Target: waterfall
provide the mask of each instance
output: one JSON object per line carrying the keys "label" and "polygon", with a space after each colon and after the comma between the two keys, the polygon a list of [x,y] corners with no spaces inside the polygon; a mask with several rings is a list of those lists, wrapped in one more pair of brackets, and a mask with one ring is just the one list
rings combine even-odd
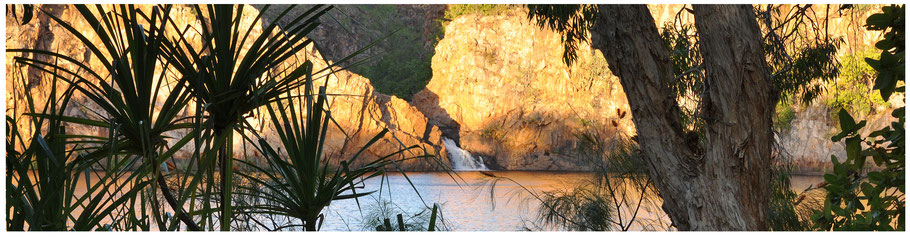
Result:
{"label": "waterfall", "polygon": [[458,171],[476,171],[489,170],[484,164],[482,158],[480,157],[475,158],[468,152],[458,147],[453,140],[442,136],[443,143],[448,153],[450,161],[452,165],[453,170]]}

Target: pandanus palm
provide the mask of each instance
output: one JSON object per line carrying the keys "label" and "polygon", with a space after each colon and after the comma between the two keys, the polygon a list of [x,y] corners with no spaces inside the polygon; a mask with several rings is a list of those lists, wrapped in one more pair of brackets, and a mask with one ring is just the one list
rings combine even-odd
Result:
{"label": "pandanus palm", "polygon": [[[289,24],[280,27],[285,31],[281,32],[276,21],[265,25],[258,36],[250,36],[254,25],[241,25],[244,15],[244,5],[208,5],[194,7],[203,23],[201,27],[202,47],[196,47],[187,39],[181,36],[165,46],[165,53],[175,69],[188,80],[191,93],[204,111],[204,137],[211,148],[203,153],[203,159],[213,171],[217,153],[220,183],[220,230],[229,230],[233,213],[231,200],[233,184],[233,171],[232,156],[233,132],[244,127],[245,121],[243,117],[258,108],[276,100],[282,95],[297,88],[305,82],[304,72],[312,69],[312,63],[289,64],[290,59],[313,42],[303,38],[318,25],[317,19],[331,7],[315,6],[302,14],[293,17]],[[270,6],[265,6],[250,24],[258,24]],[[275,19],[284,19],[295,6],[287,6]],[[206,191],[204,196],[209,196],[212,192]]]}
{"label": "pandanus palm", "polygon": [[[85,34],[74,27],[70,23],[50,14],[48,16],[79,40],[101,63],[101,70],[96,70],[80,61],[59,53],[32,49],[9,49],[8,52],[24,52],[49,55],[53,59],[67,62],[77,67],[75,71],[47,62],[16,56],[18,62],[35,67],[52,69],[47,71],[70,83],[75,89],[100,108],[96,113],[102,119],[98,120],[65,116],[59,117],[61,121],[115,130],[110,137],[85,136],[78,137],[81,143],[98,145],[85,147],[88,158],[96,158],[116,154],[139,158],[141,167],[137,172],[139,177],[153,180],[152,186],[160,188],[166,197],[172,197],[160,173],[161,164],[189,141],[192,136],[187,136],[168,148],[166,141],[167,132],[194,127],[179,115],[191,99],[185,78],[178,79],[167,91],[165,70],[168,66],[162,55],[162,45],[166,40],[165,29],[169,21],[171,6],[153,7],[150,16],[131,5],[116,5],[107,9],[97,4],[93,9],[84,5],[74,5],[93,32]],[[160,228],[165,228],[162,210],[157,203],[157,190],[153,188],[148,191],[155,220]],[[169,198],[170,204],[192,230],[195,224],[181,210],[182,205],[175,203],[173,198]],[[89,39],[94,37],[98,42]]]}
{"label": "pandanus palm", "polygon": [[266,202],[250,206],[248,213],[259,214],[274,214],[297,218],[302,221],[305,231],[318,231],[318,225],[324,217],[320,212],[333,201],[356,198],[373,193],[355,191],[362,187],[364,180],[383,174],[385,165],[393,164],[391,158],[418,146],[412,146],[365,163],[356,168],[348,166],[358,160],[366,149],[385,136],[388,130],[384,129],[349,158],[340,162],[340,167],[330,168],[330,160],[322,153],[328,127],[332,118],[327,109],[325,87],[320,87],[319,94],[313,94],[311,83],[307,85],[302,96],[288,96],[287,105],[277,100],[274,105],[267,105],[268,112],[275,127],[276,133],[280,138],[285,154],[280,153],[263,139],[259,140],[260,147],[268,163],[267,167],[260,166],[247,161],[240,161],[253,169],[254,173],[237,173],[254,185],[247,187],[240,187],[240,193]]}
{"label": "pandanus palm", "polygon": [[[71,86],[58,98],[56,80],[51,80],[50,89],[42,111],[36,111],[34,97],[28,89],[23,92],[26,113],[30,119],[23,124],[31,127],[22,127],[33,134],[23,134],[18,123],[24,117],[17,115],[7,116],[6,151],[6,176],[7,230],[18,231],[27,229],[45,231],[106,229],[99,223],[106,218],[115,219],[123,213],[115,214],[124,203],[135,201],[138,191],[147,185],[150,181],[124,182],[120,180],[134,180],[138,174],[127,172],[131,161],[110,157],[105,165],[100,164],[98,158],[73,155],[81,143],[68,140],[78,137],[67,133],[61,118],[70,99],[73,91]],[[40,68],[48,72],[55,73],[59,71]],[[83,185],[78,185],[82,179],[86,180]],[[78,146],[68,148],[73,143]],[[26,80],[21,77],[23,86]]]}

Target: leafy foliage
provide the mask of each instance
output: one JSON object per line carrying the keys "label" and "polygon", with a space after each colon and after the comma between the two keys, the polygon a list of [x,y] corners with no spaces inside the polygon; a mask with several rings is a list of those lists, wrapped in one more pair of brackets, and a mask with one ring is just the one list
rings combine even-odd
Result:
{"label": "leafy foliage", "polygon": [[[822,210],[817,210],[812,216],[816,228],[827,230],[905,230],[905,135],[904,122],[905,106],[892,111],[892,116],[898,120],[888,126],[863,136],[858,131],[866,126],[866,120],[858,122],[845,110],[841,109],[838,114],[841,132],[833,137],[832,141],[845,140],[847,157],[840,163],[835,155],[831,157],[834,169],[832,173],[825,174],[827,196]],[[904,13],[903,5],[890,5],[882,8],[882,12],[870,16],[867,20],[867,29],[886,31],[884,39],[876,43],[876,47],[883,51],[879,60],[867,58],[866,62],[878,72],[874,89],[880,90],[883,101],[887,99],[895,92],[904,92]],[[867,171],[866,166],[870,158],[879,170]]]}
{"label": "leafy foliage", "polygon": [[[418,49],[408,49],[408,46],[415,46],[415,44],[397,44],[396,48],[386,54],[379,56],[375,63],[363,65],[363,75],[369,78],[371,83],[376,91],[384,94],[393,95],[406,100],[410,100],[414,95],[424,89],[432,77],[432,72],[430,58],[428,55],[420,56],[414,54]],[[407,42],[415,40],[410,36],[393,37],[395,42]],[[402,30],[395,34],[404,34]]]}
{"label": "leafy foliage", "polygon": [[784,131],[788,130],[791,126],[792,122],[795,117],[795,110],[792,105],[788,105],[784,103],[779,102],[776,108],[776,112],[775,116],[773,120],[773,124],[774,128],[778,131]]}
{"label": "leafy foliage", "polygon": [[605,186],[599,186],[591,184],[576,186],[571,191],[553,191],[544,193],[543,198],[543,202],[547,205],[541,205],[540,211],[541,215],[540,219],[544,222],[563,226],[570,230],[577,231],[608,231],[613,229],[615,220],[613,220],[615,211],[611,199],[611,194]]}
{"label": "leafy foliage", "polygon": [[[816,98],[824,91],[822,84],[814,82],[819,79],[826,81],[837,77],[839,70],[839,65],[835,55],[839,46],[838,41],[834,41],[815,45],[809,45],[804,48],[799,48],[795,59],[788,63],[770,64],[776,71],[772,78],[781,94],[782,101],[786,102],[791,99],[798,100],[804,104],[808,104]],[[774,57],[779,55],[772,54],[769,56]],[[769,60],[769,62],[778,62],[775,60]]]}
{"label": "leafy foliage", "polygon": [[835,78],[839,73],[836,53],[841,43],[840,39],[827,37],[827,24],[821,27],[815,16],[811,5],[780,5],[768,4],[755,7],[758,22],[763,26],[762,31],[767,62],[773,71],[772,76],[776,88],[780,93],[778,100],[786,102],[797,101],[807,104],[815,99],[823,90],[822,84],[814,82],[825,81]]}
{"label": "leafy foliage", "polygon": [[[48,15],[77,38],[103,63],[103,71],[96,71],[84,63],[63,55],[47,51],[27,49],[12,49],[8,52],[27,52],[47,55],[73,64],[90,77],[84,77],[80,74],[50,63],[24,57],[14,57],[18,62],[35,67],[48,67],[54,71],[44,70],[73,85],[75,90],[82,93],[102,109],[95,114],[103,116],[102,120],[91,120],[72,117],[62,117],[63,121],[104,128],[112,124],[119,128],[120,143],[113,149],[114,144],[106,140],[93,155],[104,155],[111,150],[127,152],[140,156],[149,157],[163,145],[164,133],[178,129],[191,127],[188,123],[180,123],[179,113],[189,101],[189,95],[184,80],[178,80],[164,101],[157,101],[164,82],[162,74],[155,74],[155,68],[165,66],[159,59],[161,41],[166,40],[163,34],[166,22],[162,16],[169,14],[170,8],[165,8],[162,13],[156,6],[150,18],[150,29],[146,32],[140,22],[143,18],[135,8],[123,5],[113,9],[113,15],[104,14],[105,10],[98,6],[95,13],[87,6],[77,4],[76,8],[95,31],[95,36],[105,43],[100,49],[83,34],[68,23],[52,15]],[[110,75],[110,82],[100,75]],[[154,105],[161,103],[160,109]],[[97,19],[96,14],[102,17]]]}
{"label": "leafy foliage", "polygon": [[829,91],[830,97],[825,99],[825,103],[832,112],[832,118],[837,118],[836,113],[842,108],[846,109],[850,114],[860,117],[864,117],[874,110],[875,106],[885,106],[888,104],[879,96],[869,96],[873,91],[872,87],[876,73],[874,69],[865,62],[864,58],[877,58],[874,52],[870,51],[868,52],[855,55],[845,55],[841,57],[841,61],[840,74],[835,82],[830,85]]}
{"label": "leafy foliage", "polygon": [[[378,92],[389,95],[393,95],[409,101],[416,93],[424,89],[432,77],[431,59],[437,42],[441,39],[441,35],[426,35],[432,32],[438,33],[443,30],[439,22],[434,22],[432,27],[423,28],[412,26],[418,22],[400,15],[400,6],[392,5],[372,5],[364,6],[353,5],[336,7],[335,12],[343,17],[337,17],[338,23],[347,28],[358,28],[358,34],[364,34],[363,38],[374,41],[369,43],[368,50],[362,54],[367,58],[360,62],[356,62],[349,67],[352,72],[360,74],[369,79],[374,88]],[[344,11],[354,11],[362,16],[352,16]]]}
{"label": "leafy foliage", "polygon": [[515,8],[515,6],[506,4],[453,4],[448,6],[444,15],[444,18],[448,20],[453,20],[459,16],[472,14],[487,15],[493,15],[500,14],[509,10]]}
{"label": "leafy foliage", "polygon": [[[703,69],[702,60],[696,38],[694,25],[690,24],[681,24],[677,27],[668,22],[662,26],[661,36],[665,46],[669,51],[668,55],[672,63],[675,79],[668,84],[678,101],[685,103],[697,103],[704,90],[705,71]],[[692,125],[685,128],[691,131],[700,131],[704,124],[703,120],[698,117],[699,110],[698,106],[680,106],[680,117],[683,124]]]}
{"label": "leafy foliage", "polygon": [[682,93],[691,92],[698,93],[702,91],[704,76],[704,72],[700,68],[701,63],[700,50],[695,40],[695,30],[693,24],[681,24],[678,28],[669,22],[662,26],[661,35],[665,46],[669,51],[670,59],[673,65],[674,75],[678,75],[674,83],[670,83],[670,87],[678,97],[687,96]]}
{"label": "leafy foliage", "polygon": [[[816,227],[825,230],[903,230],[905,218],[904,214],[905,206],[904,192],[905,178],[903,108],[894,111],[893,116],[900,118],[890,126],[874,132],[867,137],[862,137],[857,131],[865,126],[865,121],[856,122],[843,108],[839,114],[842,132],[832,138],[833,142],[844,139],[846,143],[847,155],[845,162],[838,162],[837,158],[832,155],[833,173],[825,174],[824,179],[828,184],[824,188],[828,192],[823,210],[816,211],[813,217]],[[869,157],[882,171],[871,171],[863,174]],[[863,150],[862,143],[869,147]]]}
{"label": "leafy foliage", "polygon": [[867,58],[866,62],[878,72],[873,89],[879,90],[881,94],[882,98],[889,98],[894,91],[903,92],[903,87],[897,88],[899,82],[904,81],[905,43],[905,33],[903,29],[905,25],[904,5],[894,5],[881,8],[883,13],[873,14],[867,20],[867,29],[885,31],[884,39],[876,43],[875,47],[883,51],[878,60]]}

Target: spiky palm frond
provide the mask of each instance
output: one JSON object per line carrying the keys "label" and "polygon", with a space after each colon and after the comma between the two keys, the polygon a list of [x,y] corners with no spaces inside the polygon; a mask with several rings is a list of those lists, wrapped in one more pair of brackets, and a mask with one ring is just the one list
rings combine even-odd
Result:
{"label": "spiky palm frond", "polygon": [[[384,137],[388,130],[384,129],[349,158],[340,162],[340,167],[330,167],[329,161],[322,152],[331,118],[331,114],[326,109],[326,97],[325,88],[321,87],[318,94],[313,94],[309,83],[302,97],[289,97],[287,106],[281,100],[268,107],[268,113],[275,125],[276,133],[280,138],[284,153],[280,153],[263,139],[258,140],[268,163],[266,167],[243,161],[239,161],[253,169],[254,173],[238,173],[261,189],[242,186],[240,194],[257,197],[269,201],[248,208],[251,213],[284,215],[300,219],[308,232],[318,230],[318,222],[323,218],[321,211],[333,201],[356,198],[371,194],[373,192],[358,192],[365,180],[384,174],[384,166],[392,163],[391,158],[417,146],[409,147],[376,159],[356,168],[350,167],[372,145]],[[303,110],[302,115],[296,112]]]}
{"label": "spiky palm frond", "polygon": [[[308,61],[301,64],[290,64],[290,59],[313,42],[304,37],[318,26],[318,18],[332,7],[318,5],[295,17],[286,25],[279,27],[277,22],[265,24],[262,17],[270,6],[265,6],[249,25],[242,25],[245,5],[196,5],[195,9],[201,22],[202,47],[196,47],[181,35],[165,44],[164,53],[175,70],[187,80],[192,95],[204,111],[204,127],[211,136],[205,136],[212,148],[205,150],[202,163],[214,164],[214,154],[218,155],[220,175],[220,230],[229,230],[233,215],[231,198],[233,186],[233,131],[239,129],[244,121],[243,116],[260,107],[270,103],[307,82],[303,72],[312,71],[313,64]],[[255,25],[262,22],[264,26],[258,36],[251,35]],[[290,5],[276,19],[284,18],[296,5]],[[207,196],[212,194],[207,191],[202,195]],[[175,29],[180,29],[173,23]]]}
{"label": "spiky palm frond", "polygon": [[[50,91],[41,111],[37,111],[34,101],[35,96],[26,89],[23,96],[26,100],[26,114],[43,116],[31,116],[26,131],[32,131],[32,134],[22,134],[18,127],[20,115],[7,116],[6,194],[8,215],[6,221],[8,230],[41,230],[45,231],[110,229],[110,225],[100,224],[105,219],[116,220],[121,216],[135,216],[134,212],[123,212],[120,208],[126,203],[136,201],[139,192],[150,182],[135,179],[138,174],[127,171],[132,164],[129,159],[118,159],[112,154],[104,165],[98,158],[73,154],[79,149],[80,143],[68,141],[74,137],[67,133],[62,118],[66,107],[72,97],[74,91],[72,85],[58,98],[56,80],[52,80]],[[22,78],[23,86],[26,81]],[[57,66],[56,62],[50,65]],[[48,71],[54,73],[59,71]]]}

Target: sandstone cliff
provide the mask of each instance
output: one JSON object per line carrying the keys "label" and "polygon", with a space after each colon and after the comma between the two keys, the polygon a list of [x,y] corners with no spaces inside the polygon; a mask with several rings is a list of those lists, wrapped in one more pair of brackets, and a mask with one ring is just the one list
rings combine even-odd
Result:
{"label": "sandstone cliff", "polygon": [[527,18],[526,10],[518,8],[498,15],[469,14],[454,19],[445,26],[445,35],[437,46],[433,61],[433,78],[425,90],[417,94],[411,103],[443,127],[447,124],[460,125],[458,134],[442,132],[449,138],[459,139],[462,148],[482,157],[491,167],[512,170],[584,170],[576,149],[581,134],[591,127],[614,128],[612,132],[632,134],[631,116],[619,117],[629,108],[617,79],[608,72],[603,56],[592,52],[589,45],[581,45],[578,61],[569,68],[562,60],[563,45],[557,32],[542,29]]}

